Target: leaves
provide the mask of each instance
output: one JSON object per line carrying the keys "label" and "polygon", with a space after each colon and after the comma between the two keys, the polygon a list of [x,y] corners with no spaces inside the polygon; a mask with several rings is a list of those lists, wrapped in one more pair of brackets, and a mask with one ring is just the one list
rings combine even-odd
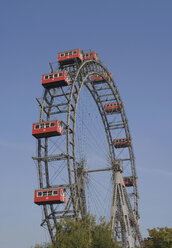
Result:
{"label": "leaves", "polygon": [[[57,235],[55,244],[51,244],[48,248],[121,248],[118,244],[114,242],[112,232],[109,223],[106,223],[105,219],[101,217],[99,225],[97,224],[94,217],[86,216],[82,219],[78,219],[77,221],[70,219],[66,219],[57,224]],[[163,228],[158,228],[148,229],[149,237],[143,241],[142,248],[172,248],[172,228],[165,227]],[[45,246],[37,245],[36,244],[35,248],[45,248]]]}
{"label": "leaves", "polygon": [[110,228],[110,225],[105,223],[104,219],[100,219],[100,224],[96,224],[95,219],[94,217],[89,216],[85,216],[83,219],[79,219],[75,221],[71,219],[67,219],[57,225],[58,233],[57,231],[56,243],[50,247],[53,248],[108,248],[119,248],[119,245],[115,243],[112,237],[112,232]]}
{"label": "leaves", "polygon": [[165,227],[163,228],[158,228],[148,229],[149,235],[149,237],[144,240],[143,244],[143,248],[172,248],[172,228]]}

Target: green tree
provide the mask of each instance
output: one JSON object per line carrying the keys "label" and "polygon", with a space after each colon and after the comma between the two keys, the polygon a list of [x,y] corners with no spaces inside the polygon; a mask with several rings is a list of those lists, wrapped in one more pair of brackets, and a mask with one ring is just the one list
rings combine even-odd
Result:
{"label": "green tree", "polygon": [[115,243],[112,237],[112,231],[109,223],[107,224],[104,219],[101,219],[100,223],[99,225],[95,225],[92,232],[92,248],[106,248],[104,247],[113,248],[117,248],[120,246],[116,243]]}
{"label": "green tree", "polygon": [[58,222],[57,228],[58,230],[55,244],[51,245],[51,247],[49,248],[108,248],[119,248],[119,244],[115,243],[112,237],[112,232],[110,228],[110,225],[105,222],[104,219],[101,219],[100,224],[96,224],[95,219],[94,217],[86,216],[82,219],[79,219],[75,221],[71,219],[66,219],[59,223]]}
{"label": "green tree", "polygon": [[172,248],[172,228],[168,228],[166,227],[164,228],[160,228],[148,229],[149,235],[149,237],[144,240],[143,243],[143,248]]}

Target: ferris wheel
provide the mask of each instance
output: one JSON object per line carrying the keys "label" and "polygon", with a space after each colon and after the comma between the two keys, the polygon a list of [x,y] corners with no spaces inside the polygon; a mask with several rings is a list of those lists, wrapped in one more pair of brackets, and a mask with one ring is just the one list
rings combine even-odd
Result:
{"label": "ferris wheel", "polygon": [[63,218],[81,218],[88,213],[97,217],[104,216],[111,224],[115,239],[125,247],[133,248],[140,244],[142,239],[139,229],[138,194],[136,169],[131,137],[123,103],[120,97],[118,89],[114,82],[112,74],[101,62],[97,53],[90,50],[85,52],[79,49],[67,51],[58,53],[58,63],[50,63],[51,72],[47,74],[42,75],[42,85],[44,88],[44,93],[42,98],[37,99],[40,109],[39,122],[32,124],[32,134],[37,140],[37,155],[32,158],[36,161],[39,178],[39,187],[35,191],[34,203],[43,207],[44,217],[40,226],[46,226],[49,232],[52,242],[54,242],[56,237],[56,223]]}

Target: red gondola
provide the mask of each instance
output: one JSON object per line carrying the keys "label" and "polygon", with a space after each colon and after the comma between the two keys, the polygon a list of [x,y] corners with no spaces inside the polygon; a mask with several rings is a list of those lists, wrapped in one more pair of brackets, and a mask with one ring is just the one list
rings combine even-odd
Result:
{"label": "red gondola", "polygon": [[57,204],[66,203],[66,192],[64,188],[56,188],[54,189],[47,189],[35,190],[34,199],[34,203],[38,205],[53,204]]}
{"label": "red gondola", "polygon": [[66,71],[60,71],[58,72],[47,74],[42,75],[42,84],[44,87],[45,88],[54,88],[58,87],[67,86],[70,84],[68,72]]}
{"label": "red gondola", "polygon": [[63,52],[58,53],[58,61],[60,65],[60,66],[65,65],[67,65],[75,63],[76,61],[79,62],[83,62],[84,58],[83,51],[79,49],[75,49],[77,50],[74,50]]}
{"label": "red gondola", "polygon": [[105,110],[105,112],[110,113],[120,113],[121,112],[122,104],[123,103],[119,102],[119,106],[117,102],[112,102],[114,103],[109,103],[105,104],[104,108]]}
{"label": "red gondola", "polygon": [[130,221],[130,226],[133,227],[134,227],[134,225],[133,221]]}
{"label": "red gondola", "polygon": [[34,123],[32,126],[32,135],[37,138],[45,138],[55,136],[59,136],[63,134],[63,129],[62,122],[59,120],[54,120],[56,121],[52,121],[40,123]]}
{"label": "red gondola", "polygon": [[[93,74],[92,76],[92,80],[94,83],[95,84],[104,83],[110,79],[108,75],[107,74],[106,72],[104,76],[105,78],[105,79],[100,76],[96,74]],[[112,73],[110,72],[107,73],[112,77]]]}
{"label": "red gondola", "polygon": [[123,180],[126,187],[130,187],[137,184],[137,178],[135,177],[123,177]]}
{"label": "red gondola", "polygon": [[114,144],[115,148],[122,148],[129,147],[131,144],[131,139],[129,138],[122,138],[120,139],[114,139]]}
{"label": "red gondola", "polygon": [[84,60],[89,60],[94,59],[95,61],[99,61],[99,57],[98,52],[97,54],[94,50],[93,52],[84,53]]}

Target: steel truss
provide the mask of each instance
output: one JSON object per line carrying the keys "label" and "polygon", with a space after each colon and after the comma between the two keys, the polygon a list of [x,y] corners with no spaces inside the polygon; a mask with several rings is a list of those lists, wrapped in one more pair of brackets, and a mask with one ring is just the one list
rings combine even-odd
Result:
{"label": "steel truss", "polygon": [[[43,206],[44,218],[41,224],[47,226],[52,242],[55,242],[56,228],[56,224],[59,219],[64,217],[75,218],[81,217],[87,213],[87,199],[85,191],[86,175],[93,173],[97,173],[108,170],[112,172],[113,186],[112,204],[110,212],[111,220],[111,225],[114,232],[115,239],[120,242],[126,247],[136,247],[141,241],[141,237],[138,226],[139,215],[138,210],[138,192],[136,183],[133,185],[132,189],[128,192],[124,185],[122,174],[116,154],[116,150],[113,144],[114,134],[114,130],[121,130],[127,139],[131,137],[123,103],[120,113],[118,113],[118,121],[113,121],[110,113],[105,112],[104,107],[105,103],[113,102],[122,103],[118,89],[115,84],[112,77],[108,73],[107,68],[100,63],[93,60],[89,60],[79,64],[77,63],[54,70],[51,64],[51,72],[66,69],[69,73],[71,81],[70,86],[63,87],[52,89],[45,89],[43,99],[36,99],[40,107],[40,114],[39,121],[42,122],[51,120],[56,118],[63,121],[63,139],[66,148],[66,152],[59,152],[60,146],[58,143],[58,153],[51,154],[52,149],[56,149],[56,143],[50,139],[52,138],[38,139],[38,147],[37,156],[32,158],[37,161],[39,178],[39,185],[40,189],[49,188],[56,186],[51,183],[52,171],[50,173],[51,165],[55,160],[57,168],[65,167],[67,178],[61,184],[67,189],[68,197],[67,204],[59,210],[52,204]],[[77,161],[76,154],[76,127],[77,107],[82,87],[86,88],[90,93],[96,104],[103,123],[109,149],[109,154],[110,166],[106,168],[87,170],[84,161]],[[132,142],[130,147],[125,148],[128,154],[120,157],[120,165],[122,162],[124,168],[126,163],[130,170],[130,176],[136,178],[135,160],[132,146]],[[93,84],[91,75],[100,75],[105,80],[100,84]],[[108,79],[103,76],[108,74]]]}

